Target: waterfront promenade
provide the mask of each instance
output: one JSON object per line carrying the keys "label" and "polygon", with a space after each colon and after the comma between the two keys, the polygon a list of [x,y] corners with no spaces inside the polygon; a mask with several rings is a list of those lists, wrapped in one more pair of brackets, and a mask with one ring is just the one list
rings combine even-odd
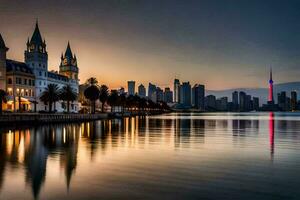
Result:
{"label": "waterfront promenade", "polygon": [[114,113],[104,113],[88,114],[66,113],[11,113],[4,113],[0,115],[0,124],[2,125],[17,124],[23,124],[27,123],[34,124],[55,123],[70,122],[77,122],[90,121],[106,119],[115,118],[119,118],[137,116],[141,116],[161,114],[164,112],[156,111],[152,111],[150,112],[136,112]]}

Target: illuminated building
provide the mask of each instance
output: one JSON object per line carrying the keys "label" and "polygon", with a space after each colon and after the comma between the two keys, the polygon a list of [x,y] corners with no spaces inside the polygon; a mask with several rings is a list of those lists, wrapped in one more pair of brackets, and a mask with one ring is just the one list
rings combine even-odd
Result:
{"label": "illuminated building", "polygon": [[[60,88],[67,85],[71,86],[74,92],[78,94],[79,90],[78,69],[76,56],[72,52],[69,42],[65,53],[61,58],[61,63],[59,67],[59,73],[56,71],[48,71],[48,53],[46,47],[46,41],[42,39],[38,24],[36,23],[34,31],[30,40],[28,38],[24,55],[26,62],[22,62],[6,59],[6,53],[8,50],[1,35],[0,36],[0,89],[6,90],[9,95],[9,100],[6,106],[4,104],[4,109],[15,111],[19,110],[24,111],[33,110],[36,105],[36,111],[48,110],[48,106],[39,100],[40,97],[49,84],[56,84]],[[61,112],[65,110],[62,100],[54,105],[56,111]],[[70,112],[78,112],[78,101],[74,101],[71,104]]]}

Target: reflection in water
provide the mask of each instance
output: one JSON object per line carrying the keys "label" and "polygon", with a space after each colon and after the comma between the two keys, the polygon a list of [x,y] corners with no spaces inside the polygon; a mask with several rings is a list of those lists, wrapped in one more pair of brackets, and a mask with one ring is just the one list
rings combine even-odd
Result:
{"label": "reflection in water", "polygon": [[[139,152],[149,154],[149,149],[158,149],[162,156],[163,152],[170,151],[184,152],[187,151],[192,152],[196,149],[201,149],[201,152],[187,154],[184,156],[193,155],[193,159],[196,159],[195,155],[203,156],[197,164],[193,163],[188,171],[194,170],[200,167],[204,160],[209,160],[210,156],[215,160],[218,154],[214,155],[214,150],[224,152],[228,151],[230,153],[220,157],[225,157],[233,154],[238,157],[239,151],[245,149],[246,147],[250,148],[249,152],[258,151],[270,151],[264,146],[255,146],[253,151],[253,144],[258,145],[260,143],[252,142],[253,138],[264,141],[269,140],[271,159],[273,160],[275,150],[274,139],[274,128],[275,120],[274,113],[270,113],[267,120],[261,120],[257,118],[248,118],[244,119],[234,118],[231,119],[227,118],[215,119],[201,116],[187,115],[172,115],[165,118],[153,117],[141,117],[89,122],[78,124],[70,124],[48,125],[36,127],[20,129],[2,130],[0,137],[0,191],[5,192],[4,185],[9,178],[5,178],[12,171],[23,172],[26,184],[30,186],[34,198],[38,198],[42,188],[47,186],[46,181],[47,175],[53,171],[58,170],[63,174],[65,181],[65,189],[71,193],[70,188],[72,185],[73,178],[80,175],[75,174],[78,165],[85,166],[97,162],[98,158],[114,151],[119,152],[125,152],[137,148]],[[280,119],[278,127],[282,133],[288,128],[293,131],[277,136],[278,141],[281,137],[285,139],[292,138],[294,143],[300,139],[296,133],[300,128],[300,121],[294,120],[289,121]],[[84,163],[79,159],[87,152],[89,160]],[[58,169],[49,168],[51,160],[51,167],[55,166],[53,162],[57,162]],[[268,138],[261,130],[269,130]],[[171,154],[169,154],[160,162],[166,162]],[[181,160],[177,157],[173,157],[174,160]],[[212,173],[211,168],[207,173]],[[224,165],[225,160],[220,166]],[[150,155],[154,157],[159,155]],[[106,173],[102,171],[98,173]],[[202,173],[201,176],[206,177]],[[200,176],[199,174],[194,177]]]}

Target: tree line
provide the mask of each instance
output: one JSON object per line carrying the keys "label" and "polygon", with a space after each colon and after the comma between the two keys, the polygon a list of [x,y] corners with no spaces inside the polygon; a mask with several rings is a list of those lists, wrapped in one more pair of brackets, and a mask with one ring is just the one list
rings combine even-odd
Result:
{"label": "tree line", "polygon": [[[110,111],[114,112],[117,107],[121,109],[121,112],[130,112],[137,111],[135,112],[158,111],[165,111],[170,109],[165,102],[154,102],[149,99],[143,98],[137,95],[131,95],[121,94],[116,90],[111,90],[105,85],[98,85],[97,79],[91,76],[86,82],[86,87],[84,91],[84,97],[90,102],[86,103],[90,106],[90,113],[96,113],[96,102],[98,99],[101,103],[101,112],[105,112],[105,105],[109,105],[111,109]],[[69,84],[61,88],[56,84],[49,84],[42,93],[39,98],[44,104],[48,106],[48,112],[53,112],[53,105],[60,100],[64,102],[68,113],[70,112],[70,104],[78,99],[78,95]],[[0,90],[0,113],[2,113],[2,102],[6,103],[8,94],[4,90]],[[36,113],[36,107],[37,101],[31,101],[34,105],[34,110]],[[19,99],[19,109],[21,102]],[[80,102],[84,105],[86,102]]]}
{"label": "tree line", "polygon": [[93,77],[88,79],[86,83],[87,87],[84,91],[84,97],[89,100],[91,114],[96,112],[96,102],[98,99],[101,103],[101,112],[105,112],[105,106],[106,104],[110,106],[112,112],[114,112],[116,107],[121,108],[121,112],[130,111],[130,112],[134,111],[138,112],[145,111],[165,111],[170,109],[165,102],[156,102],[156,103],[149,99],[143,98],[137,95],[131,95],[127,96],[125,93],[121,94],[116,90],[111,90],[105,85],[98,85],[98,82],[96,78]]}

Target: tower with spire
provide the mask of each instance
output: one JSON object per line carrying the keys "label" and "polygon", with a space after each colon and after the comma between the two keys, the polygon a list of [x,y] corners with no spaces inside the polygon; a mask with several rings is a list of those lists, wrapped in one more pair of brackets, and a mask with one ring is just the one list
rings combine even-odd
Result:
{"label": "tower with spire", "polygon": [[270,68],[270,72],[269,87],[269,92],[268,103],[269,101],[272,105],[274,102],[273,89],[273,85],[272,72],[272,68]]}
{"label": "tower with spire", "polygon": [[25,62],[32,70],[35,76],[35,96],[38,97],[40,96],[47,86],[48,60],[48,54],[46,48],[46,44],[45,40],[43,40],[39,29],[38,22],[37,20],[36,23],[34,31],[30,40],[28,39],[27,44],[27,48],[25,51]]}
{"label": "tower with spire", "polygon": [[5,92],[6,90],[6,53],[8,50],[8,48],[6,46],[1,34],[0,35],[0,89],[4,90]]}
{"label": "tower with spire", "polygon": [[75,54],[73,55],[70,45],[70,43],[68,42],[66,50],[64,54],[62,53],[61,57],[61,61],[59,69],[59,73],[63,75],[68,77],[68,78],[77,82],[78,82],[78,72],[79,72],[77,64],[77,59]]}

